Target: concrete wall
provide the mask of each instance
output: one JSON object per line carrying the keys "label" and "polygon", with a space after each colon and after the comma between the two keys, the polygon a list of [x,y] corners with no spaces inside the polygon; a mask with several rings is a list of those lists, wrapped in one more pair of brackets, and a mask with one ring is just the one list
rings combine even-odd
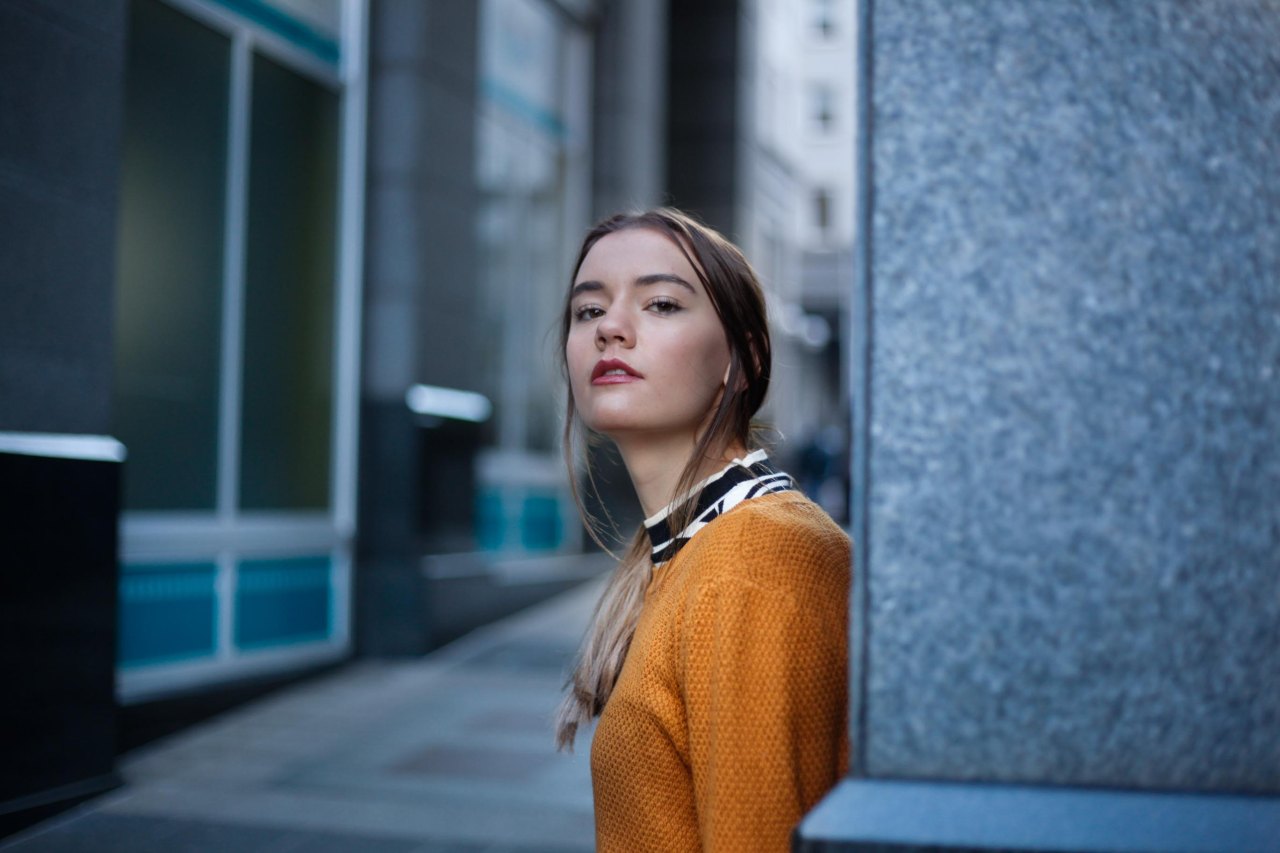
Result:
{"label": "concrete wall", "polygon": [[857,728],[864,773],[873,776],[1259,792],[1280,791],[1280,509],[1280,86],[1280,5],[1262,0],[1161,3],[912,2],[875,3],[871,21],[869,359],[861,364],[870,394],[866,511],[864,711]]}
{"label": "concrete wall", "polygon": [[0,430],[104,434],[109,431],[113,357],[112,336],[116,228],[125,36],[124,0],[70,4],[48,0],[26,0],[0,6],[0,165],[0,297]]}
{"label": "concrete wall", "polygon": [[[475,241],[475,131],[478,5],[470,0],[374,0],[370,12],[370,86],[360,498],[356,618],[358,652],[377,655],[422,653],[433,643],[420,561],[424,544],[420,516],[425,501],[424,436],[405,404],[404,393],[416,382],[466,388],[475,376],[471,358],[479,294]],[[458,494],[458,505],[469,506],[470,494]]]}

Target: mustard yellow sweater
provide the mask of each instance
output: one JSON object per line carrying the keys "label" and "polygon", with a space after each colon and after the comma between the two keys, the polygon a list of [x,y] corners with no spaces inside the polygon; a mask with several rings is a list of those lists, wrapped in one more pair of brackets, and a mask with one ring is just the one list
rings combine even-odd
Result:
{"label": "mustard yellow sweater", "polygon": [[597,725],[591,752],[597,849],[601,853],[786,851],[794,824],[842,777],[847,767],[847,614],[851,542],[823,511],[796,491],[748,499],[698,532],[675,557],[655,570],[627,659]]}

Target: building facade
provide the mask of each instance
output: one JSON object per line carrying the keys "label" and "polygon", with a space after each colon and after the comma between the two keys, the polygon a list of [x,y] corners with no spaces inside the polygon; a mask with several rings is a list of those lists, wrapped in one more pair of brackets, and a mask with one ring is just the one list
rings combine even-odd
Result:
{"label": "building facade", "polygon": [[[3,793],[8,804],[61,801],[109,785],[115,714],[255,681],[269,683],[358,655],[419,655],[479,624],[598,572],[608,562],[584,551],[584,537],[559,454],[564,400],[554,337],[567,276],[582,232],[604,213],[668,203],[685,207],[743,244],[785,309],[774,323],[807,313],[798,260],[808,244],[797,219],[811,191],[800,150],[755,141],[754,66],[761,23],[753,5],[735,0],[675,4],[554,0],[126,0],[70,6],[50,0],[20,0],[0,6],[0,38],[6,63],[0,172],[10,310],[0,320],[0,454],[55,460],[70,452],[118,473],[119,490],[95,485],[96,504],[74,503],[102,553],[63,561],[94,567],[96,594],[74,597],[40,544],[22,546],[51,581],[39,596],[8,597],[12,611],[82,617],[66,660],[93,661],[93,726],[66,715],[69,675],[32,685],[22,720],[51,720],[45,743],[80,744],[92,731],[94,766],[32,776],[16,758]],[[770,213],[755,215],[760,151],[776,166]],[[620,471],[602,499],[626,519],[630,491]],[[29,641],[47,653],[24,673],[59,660],[49,642]]]}

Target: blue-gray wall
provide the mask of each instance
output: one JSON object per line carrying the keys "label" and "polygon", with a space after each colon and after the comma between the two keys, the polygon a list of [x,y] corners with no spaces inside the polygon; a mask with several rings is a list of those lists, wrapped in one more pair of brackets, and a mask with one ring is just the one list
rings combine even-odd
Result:
{"label": "blue-gray wall", "polygon": [[870,359],[857,365],[870,399],[866,474],[862,714],[854,728],[867,776],[1240,791],[1280,791],[1280,121],[1280,3],[1258,0],[1203,2],[1000,2],[875,2],[871,16],[870,257],[865,273]]}
{"label": "blue-gray wall", "polygon": [[26,0],[0,3],[0,211],[0,430],[103,434],[110,430],[116,219],[123,92],[125,1],[67,3],[54,0]]}

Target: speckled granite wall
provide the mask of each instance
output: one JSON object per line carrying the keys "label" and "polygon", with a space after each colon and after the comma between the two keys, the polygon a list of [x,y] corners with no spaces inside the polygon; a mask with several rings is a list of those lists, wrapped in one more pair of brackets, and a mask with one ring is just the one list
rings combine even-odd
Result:
{"label": "speckled granite wall", "polygon": [[1280,3],[1255,0],[1066,2],[1013,0],[884,0],[873,7],[870,516],[865,759],[869,775],[1280,792],[1280,13]]}

